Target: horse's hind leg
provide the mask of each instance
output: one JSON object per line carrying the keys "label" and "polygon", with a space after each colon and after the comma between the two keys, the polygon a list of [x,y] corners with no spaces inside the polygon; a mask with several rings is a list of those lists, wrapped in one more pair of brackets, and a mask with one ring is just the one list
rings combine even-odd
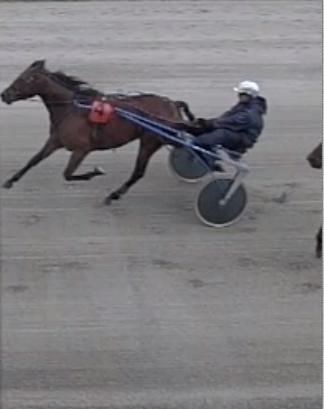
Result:
{"label": "horse's hind leg", "polygon": [[60,143],[56,140],[49,138],[43,148],[30,159],[24,167],[17,172],[9,179],[4,183],[3,187],[7,188],[11,188],[15,182],[16,182],[21,179],[22,176],[31,168],[35,166],[40,162],[52,154],[53,152],[62,147]]}
{"label": "horse's hind leg", "polygon": [[321,226],[316,236],[316,256],[319,258],[323,257],[322,256],[322,226]]}
{"label": "horse's hind leg", "polygon": [[87,151],[74,151],[71,155],[63,174],[66,181],[74,181],[78,180],[81,181],[89,180],[96,176],[105,174],[105,172],[96,166],[92,171],[85,173],[77,175],[73,175],[73,174],[80,165],[89,152]]}
{"label": "horse's hind leg", "polygon": [[106,204],[110,204],[112,200],[117,200],[128,191],[130,187],[136,183],[139,179],[143,177],[149,161],[151,157],[162,145],[158,140],[152,142],[145,139],[140,139],[140,146],[134,170],[130,178],[118,189],[112,192],[110,195],[106,197],[105,202]]}

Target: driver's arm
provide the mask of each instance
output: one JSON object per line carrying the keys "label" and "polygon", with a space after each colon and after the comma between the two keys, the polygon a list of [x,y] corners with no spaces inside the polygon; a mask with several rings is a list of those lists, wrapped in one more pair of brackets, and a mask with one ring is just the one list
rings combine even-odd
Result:
{"label": "driver's arm", "polygon": [[251,119],[250,120],[250,115],[248,111],[242,111],[232,115],[224,117],[217,118],[213,120],[212,124],[215,128],[230,127],[234,127],[238,130],[244,130],[249,126]]}

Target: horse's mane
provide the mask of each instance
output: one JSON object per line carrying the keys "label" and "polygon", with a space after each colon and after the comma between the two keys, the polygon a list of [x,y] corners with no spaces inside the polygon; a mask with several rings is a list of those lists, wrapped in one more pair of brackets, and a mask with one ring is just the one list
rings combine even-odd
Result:
{"label": "horse's mane", "polygon": [[[68,75],[61,71],[51,72],[50,76],[55,80],[81,96],[89,96],[89,97],[101,95],[103,96],[104,94],[96,89],[91,87],[88,82],[82,80],[76,76]],[[119,93],[113,93],[106,96],[113,99],[128,101],[150,97],[155,97],[158,95],[151,93],[133,93],[129,94]],[[163,98],[168,99],[167,97],[162,97]]]}
{"label": "horse's mane", "polygon": [[65,74],[65,73],[61,71],[58,71],[50,73],[50,76],[55,80],[65,86],[70,90],[76,92],[76,93],[90,96],[94,96],[102,94],[101,92],[91,87],[90,86],[87,82],[82,80],[77,77]]}

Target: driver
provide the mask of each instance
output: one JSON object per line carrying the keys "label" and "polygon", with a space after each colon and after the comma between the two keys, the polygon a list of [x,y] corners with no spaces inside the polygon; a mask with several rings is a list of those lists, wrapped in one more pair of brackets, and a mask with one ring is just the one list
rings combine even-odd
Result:
{"label": "driver", "polygon": [[219,117],[210,119],[206,119],[200,118],[196,120],[196,124],[200,127],[199,135],[194,138],[193,143],[206,149],[211,149],[219,145],[227,149],[243,153],[254,145],[263,130],[264,125],[263,116],[267,111],[267,107],[266,98],[259,96],[260,90],[258,84],[252,81],[244,81],[234,88],[238,95],[238,103]]}

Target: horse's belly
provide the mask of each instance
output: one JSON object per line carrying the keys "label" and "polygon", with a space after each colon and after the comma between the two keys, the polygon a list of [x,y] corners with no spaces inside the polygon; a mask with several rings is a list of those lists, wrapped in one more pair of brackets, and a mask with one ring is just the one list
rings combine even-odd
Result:
{"label": "horse's belly", "polygon": [[113,135],[115,134],[110,135],[100,136],[100,134],[99,134],[93,138],[93,148],[98,150],[113,149],[118,148],[136,139],[136,137],[130,138],[129,135]]}
{"label": "horse's belly", "polygon": [[139,136],[134,125],[130,124],[121,121],[117,121],[103,126],[99,126],[93,129],[92,134],[92,141],[95,149],[112,149],[120,147],[134,140]]}
{"label": "horse's belly", "polygon": [[61,139],[64,146],[67,150],[72,151],[89,151],[91,148],[91,144],[88,136],[87,135],[77,134],[64,134]]}

